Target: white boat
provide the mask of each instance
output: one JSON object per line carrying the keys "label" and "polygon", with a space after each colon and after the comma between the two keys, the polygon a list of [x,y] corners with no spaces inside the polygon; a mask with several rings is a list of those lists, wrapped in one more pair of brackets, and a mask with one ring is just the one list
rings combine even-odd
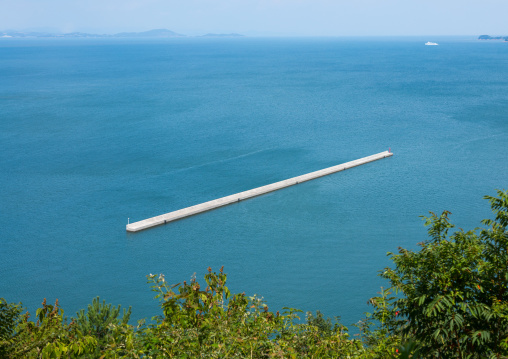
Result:
{"label": "white boat", "polygon": [[438,43],[432,42],[428,41],[430,42],[426,42],[425,45],[434,45],[434,46],[438,45]]}

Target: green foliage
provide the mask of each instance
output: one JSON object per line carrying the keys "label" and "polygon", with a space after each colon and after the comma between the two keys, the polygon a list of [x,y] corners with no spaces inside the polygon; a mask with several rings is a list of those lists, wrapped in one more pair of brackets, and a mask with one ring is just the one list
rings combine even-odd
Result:
{"label": "green foliage", "polygon": [[131,313],[131,306],[127,311],[124,307],[122,319],[119,319],[121,306],[112,306],[112,304],[107,304],[104,299],[101,304],[99,296],[97,297],[87,306],[87,311],[81,309],[77,314],[76,322],[78,330],[82,333],[96,338],[98,345],[95,351],[95,356],[97,356],[103,351],[109,347],[114,347],[120,355],[126,346],[125,340],[128,340],[128,335],[122,340],[117,340],[124,334],[130,330],[128,323]]}
{"label": "green foliage", "polygon": [[[400,334],[405,338],[414,338],[418,340],[419,351],[429,357],[450,358],[503,357],[507,356],[508,330],[508,234],[507,230],[508,218],[508,192],[498,191],[499,197],[486,197],[490,202],[496,218],[482,221],[488,228],[465,231],[461,229],[449,236],[448,232],[453,226],[449,221],[449,212],[444,212],[439,216],[433,213],[424,220],[428,226],[430,239],[420,244],[421,249],[415,252],[399,248],[399,254],[390,254],[395,265],[395,269],[387,268],[380,275],[390,281],[394,290],[401,295],[392,303],[392,319],[396,320],[389,324],[391,332]],[[393,316],[394,310],[398,313],[397,317]]]}
{"label": "green foliage", "polygon": [[393,305],[395,298],[390,290],[382,288],[380,293],[379,291],[379,296],[371,298],[368,302],[374,309],[373,313],[366,313],[366,319],[355,325],[359,328],[362,341],[366,349],[365,358],[375,358],[382,357],[391,358],[397,354],[398,347],[401,342],[401,338],[393,329],[397,322],[397,318],[398,314],[397,310]]}
{"label": "green foliage", "polygon": [[8,358],[73,358],[82,356],[88,353],[92,353],[96,346],[96,340],[91,337],[81,335],[74,323],[66,324],[63,321],[63,311],[59,306],[57,300],[54,305],[46,305],[46,300],[44,300],[41,307],[36,312],[37,321],[35,323],[29,320],[29,313],[23,315],[18,322],[15,331],[16,334],[7,354],[3,357]]}
{"label": "green foliage", "polygon": [[330,318],[324,318],[323,314],[318,310],[315,316],[310,312],[307,312],[306,317],[307,315],[307,325],[316,327],[319,333],[324,335],[328,335],[336,330],[336,326],[339,325],[338,321],[334,324]]}
{"label": "green foliage", "polygon": [[17,326],[21,319],[21,314],[23,310],[21,305],[16,304],[12,303],[7,303],[4,298],[0,298],[0,358],[8,357],[11,353],[17,332],[16,331]]}
{"label": "green foliage", "polygon": [[101,304],[99,296],[93,299],[92,304],[88,305],[87,311],[81,310],[77,313],[77,317],[76,321],[79,329],[81,332],[95,336],[99,340],[103,339],[110,330],[110,325],[116,325],[120,324],[127,325],[131,314],[131,307],[123,311],[123,316],[121,320],[118,317],[120,313],[121,306],[116,307],[111,304],[106,304],[105,299]]}
{"label": "green foliage", "polygon": [[249,357],[253,358],[276,357],[336,357],[339,352],[347,356],[358,350],[361,345],[348,337],[347,331],[340,325],[329,326],[321,316],[307,324],[297,324],[299,310],[284,308],[283,314],[270,312],[265,302],[257,296],[247,297],[244,293],[232,295],[225,285],[227,277],[222,268],[218,274],[209,269],[205,277],[206,286],[204,291],[194,276],[189,283],[168,285],[163,275],[149,275],[148,279],[161,302],[164,316],[157,318],[157,323],[142,329],[139,336],[142,353],[148,357],[207,357],[212,358],[233,357],[240,358]]}

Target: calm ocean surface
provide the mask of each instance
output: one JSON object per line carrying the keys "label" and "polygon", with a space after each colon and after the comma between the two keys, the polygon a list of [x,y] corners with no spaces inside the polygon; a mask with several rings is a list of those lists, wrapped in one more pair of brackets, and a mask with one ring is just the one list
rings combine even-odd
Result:
{"label": "calm ocean surface", "polygon": [[[390,263],[385,254],[400,247],[413,248],[427,236],[419,215],[449,209],[454,222],[465,229],[474,227],[491,212],[483,196],[508,187],[508,43],[480,41],[470,38],[286,39],[46,40],[0,39],[0,297],[21,302],[33,311],[44,299],[59,300],[69,316],[98,296],[113,304],[132,305],[135,320],[160,313],[144,276],[161,272],[173,283],[204,275],[208,266],[217,270],[224,264],[231,291],[262,295],[273,311],[288,306],[308,311],[320,310],[327,316],[341,315],[343,324],[357,322],[369,308],[365,302],[384,284],[376,273]],[[390,146],[395,156],[140,233],[126,234],[127,219],[135,221],[387,150]],[[439,42],[440,46],[423,46],[429,40]]]}

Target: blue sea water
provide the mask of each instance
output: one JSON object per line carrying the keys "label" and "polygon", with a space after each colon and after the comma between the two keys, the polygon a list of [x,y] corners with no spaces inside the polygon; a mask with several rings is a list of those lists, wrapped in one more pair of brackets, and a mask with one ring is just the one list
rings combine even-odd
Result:
{"label": "blue sea water", "polygon": [[[59,301],[69,316],[98,296],[113,304],[132,305],[134,319],[147,318],[160,313],[144,276],[161,272],[173,283],[205,275],[208,265],[217,270],[224,265],[231,291],[262,295],[273,311],[286,306],[342,317],[343,324],[356,323],[369,308],[366,303],[385,284],[376,273],[391,263],[385,254],[400,247],[413,248],[427,236],[419,216],[448,209],[458,226],[471,229],[490,214],[488,203],[482,197],[508,186],[508,44],[500,42],[480,42],[470,38],[438,38],[439,46],[424,46],[424,38],[206,39],[136,40],[87,39],[53,40],[0,39],[0,296],[34,310],[44,298]],[[390,146],[395,156],[136,234],[125,233],[126,220],[135,221],[387,150]]]}

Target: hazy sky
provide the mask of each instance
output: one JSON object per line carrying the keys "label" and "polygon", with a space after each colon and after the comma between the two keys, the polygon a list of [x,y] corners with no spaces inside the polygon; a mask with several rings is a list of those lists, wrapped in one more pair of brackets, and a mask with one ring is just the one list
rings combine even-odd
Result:
{"label": "hazy sky", "polygon": [[221,33],[235,32],[250,35],[316,36],[413,35],[508,35],[508,0],[306,0],[0,0],[0,30],[49,29],[67,32],[76,31],[110,33],[129,31],[143,31],[156,28],[165,28],[188,35],[198,35],[210,32]]}

